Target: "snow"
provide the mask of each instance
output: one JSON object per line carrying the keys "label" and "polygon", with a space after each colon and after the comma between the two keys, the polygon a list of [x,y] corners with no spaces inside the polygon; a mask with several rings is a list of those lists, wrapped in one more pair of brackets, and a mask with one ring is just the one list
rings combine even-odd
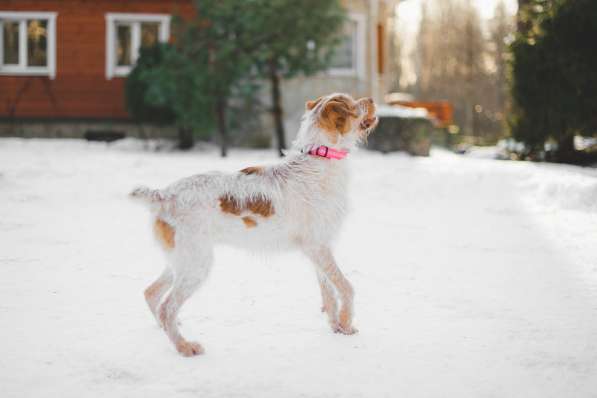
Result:
{"label": "snow", "polygon": [[236,170],[249,165],[276,161],[273,151],[232,150],[229,159],[221,160],[213,147],[186,153],[145,151],[137,140],[108,145],[78,141],[1,139],[0,144],[0,384],[3,397],[400,397],[594,397],[597,392],[597,170],[576,167],[462,157],[435,149],[429,159],[361,151],[353,156],[352,211],[335,249],[340,265],[355,287],[357,336],[332,334],[320,309],[318,286],[311,265],[297,253],[269,256],[219,248],[211,278],[184,308],[181,317],[183,334],[204,344],[206,355],[192,359],[179,356],[152,318],[141,295],[144,288],[160,273],[164,260],[151,235],[147,209],[128,199],[126,194],[137,184],[161,186],[183,176],[212,169]]}
{"label": "snow", "polygon": [[396,105],[391,106],[385,105],[380,105],[377,107],[376,114],[380,117],[387,117],[410,118],[428,118],[429,116],[428,111],[424,108],[413,108]]}
{"label": "snow", "polygon": [[470,147],[463,146],[461,152],[467,156],[476,158],[481,159],[507,159],[508,157],[504,156],[504,151],[498,146],[468,146]]}

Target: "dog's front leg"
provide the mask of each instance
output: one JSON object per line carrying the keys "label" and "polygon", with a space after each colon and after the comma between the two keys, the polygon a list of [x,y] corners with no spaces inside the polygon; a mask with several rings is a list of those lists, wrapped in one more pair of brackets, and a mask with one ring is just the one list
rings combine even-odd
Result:
{"label": "dog's front leg", "polygon": [[305,252],[314,263],[317,268],[334,287],[338,293],[341,300],[341,307],[338,316],[337,322],[332,322],[332,327],[335,332],[346,334],[354,334],[358,330],[352,326],[353,310],[353,304],[354,292],[350,283],[342,273],[338,267],[330,248],[326,246],[320,246],[313,248],[305,248]]}
{"label": "dog's front leg", "polygon": [[316,265],[316,271],[321,293],[322,299],[322,305],[321,310],[327,314],[330,324],[334,330],[337,328],[338,322],[338,312],[336,294],[335,289],[331,283],[327,278],[323,272]]}

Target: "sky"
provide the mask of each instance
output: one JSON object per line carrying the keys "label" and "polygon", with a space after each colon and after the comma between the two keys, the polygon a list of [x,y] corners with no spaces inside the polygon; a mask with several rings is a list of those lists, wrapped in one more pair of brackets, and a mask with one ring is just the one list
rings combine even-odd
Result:
{"label": "sky", "polygon": [[[397,30],[401,36],[403,48],[403,56],[410,54],[414,48],[416,41],[421,14],[421,5],[424,0],[405,0],[397,6],[398,23]],[[473,5],[478,9],[482,19],[487,20],[492,19],[496,5],[501,0],[472,0]],[[403,59],[402,65],[403,71],[403,75],[400,81],[404,84],[412,83],[415,77],[412,63],[407,59]],[[504,0],[507,9],[511,14],[515,14],[517,9],[517,0]]]}

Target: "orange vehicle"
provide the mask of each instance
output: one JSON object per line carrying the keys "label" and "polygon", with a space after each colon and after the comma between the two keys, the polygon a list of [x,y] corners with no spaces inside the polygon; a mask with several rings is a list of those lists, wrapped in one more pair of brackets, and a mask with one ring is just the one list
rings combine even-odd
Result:
{"label": "orange vehicle", "polygon": [[445,128],[453,124],[453,107],[448,101],[440,101],[426,102],[420,101],[398,100],[390,100],[387,102],[391,105],[398,105],[411,108],[422,108],[426,109],[431,117],[435,119],[438,127]]}

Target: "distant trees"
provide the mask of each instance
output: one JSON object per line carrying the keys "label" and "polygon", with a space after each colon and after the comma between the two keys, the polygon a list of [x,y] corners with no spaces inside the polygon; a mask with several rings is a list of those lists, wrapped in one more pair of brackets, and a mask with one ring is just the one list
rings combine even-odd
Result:
{"label": "distant trees", "polygon": [[542,150],[545,142],[550,139],[557,141],[556,161],[575,161],[574,138],[575,134],[595,135],[597,131],[597,54],[595,47],[597,36],[597,3],[593,0],[528,0],[519,13],[518,25],[520,30],[512,46],[513,60],[513,80],[512,91],[515,109],[512,125],[512,131],[515,138],[526,143],[530,154]]}
{"label": "distant trees", "polygon": [[503,128],[506,127],[506,119],[505,114],[511,107],[511,99],[509,88],[509,65],[511,58],[509,44],[514,38],[514,19],[508,14],[505,3],[501,0],[497,5],[494,12],[494,17],[490,22],[489,31],[490,35],[489,40],[489,50],[490,58],[493,62],[493,69],[489,76],[493,81],[493,85],[496,91],[496,110],[495,119]]}
{"label": "distant trees", "polygon": [[[152,121],[155,115],[153,110],[163,110],[174,118],[181,131],[192,131],[198,128],[205,130],[217,125],[222,156],[226,156],[228,145],[229,104],[232,97],[254,96],[264,80],[271,83],[272,110],[280,155],[286,146],[281,103],[281,80],[301,74],[310,75],[326,67],[338,38],[336,34],[344,21],[344,12],[338,0],[321,1],[317,0],[303,0],[299,8],[293,0],[201,0],[197,2],[198,16],[191,21],[174,20],[174,40],[172,44],[161,45],[154,52],[144,51],[127,83],[127,101],[129,112],[139,120]],[[187,141],[182,147],[190,146]]]}
{"label": "distant trees", "polygon": [[388,65],[387,82],[390,93],[391,92],[401,91],[401,85],[400,81],[403,73],[402,64],[403,53],[405,52],[404,45],[402,38],[402,33],[398,26],[395,11],[392,17],[392,23],[388,25],[389,40],[388,57]]}
{"label": "distant trees", "polygon": [[507,105],[506,94],[507,87],[505,62],[507,50],[505,42],[512,33],[513,26],[503,4],[499,4],[489,30],[484,32],[482,21],[476,8],[472,5],[470,0],[426,0],[423,4],[421,21],[416,48],[417,76],[416,93],[422,100],[448,100],[454,105],[456,124],[460,125],[464,134],[477,136],[490,141],[502,134],[505,109]]}

